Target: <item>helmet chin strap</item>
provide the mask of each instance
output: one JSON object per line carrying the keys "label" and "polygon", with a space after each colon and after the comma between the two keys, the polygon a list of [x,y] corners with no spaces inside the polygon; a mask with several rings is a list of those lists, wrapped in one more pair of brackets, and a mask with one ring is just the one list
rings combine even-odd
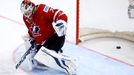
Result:
{"label": "helmet chin strap", "polygon": [[26,14],[24,14],[24,16],[30,19],[30,17],[31,17],[33,13],[32,13],[28,15]]}

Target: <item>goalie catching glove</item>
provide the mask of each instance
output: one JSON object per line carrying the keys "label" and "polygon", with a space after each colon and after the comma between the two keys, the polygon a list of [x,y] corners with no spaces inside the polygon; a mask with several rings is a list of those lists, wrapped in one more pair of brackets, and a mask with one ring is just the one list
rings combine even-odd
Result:
{"label": "goalie catching glove", "polygon": [[57,21],[52,23],[53,27],[54,28],[56,32],[59,37],[64,36],[66,33],[67,26],[66,28],[67,24],[64,20],[59,20]]}

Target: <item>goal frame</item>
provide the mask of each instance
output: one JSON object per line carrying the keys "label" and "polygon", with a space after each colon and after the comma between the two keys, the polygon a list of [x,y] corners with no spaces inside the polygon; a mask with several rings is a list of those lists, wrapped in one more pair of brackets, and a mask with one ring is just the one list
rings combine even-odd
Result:
{"label": "goal frame", "polygon": [[80,12],[79,14],[80,10],[80,0],[76,0],[76,44],[78,44],[80,42],[79,37],[79,20]]}

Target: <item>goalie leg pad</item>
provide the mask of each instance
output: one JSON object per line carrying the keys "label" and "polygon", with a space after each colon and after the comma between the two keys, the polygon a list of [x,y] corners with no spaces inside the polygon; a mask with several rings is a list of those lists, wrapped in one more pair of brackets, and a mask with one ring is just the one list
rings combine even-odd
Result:
{"label": "goalie leg pad", "polygon": [[73,61],[72,60],[72,59],[66,56],[65,56],[58,54],[55,52],[51,50],[46,49],[48,48],[42,47],[41,47],[39,51],[35,56],[34,58],[45,65],[46,65],[51,68],[66,72],[67,73],[70,75],[75,74],[77,67]]}

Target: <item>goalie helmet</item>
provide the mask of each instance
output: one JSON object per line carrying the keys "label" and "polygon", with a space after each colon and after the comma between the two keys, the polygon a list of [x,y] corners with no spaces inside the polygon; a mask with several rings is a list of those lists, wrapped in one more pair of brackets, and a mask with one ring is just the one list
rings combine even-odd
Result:
{"label": "goalie helmet", "polygon": [[33,2],[29,1],[22,1],[20,8],[20,9],[24,16],[29,17],[33,14],[34,9],[35,5]]}

